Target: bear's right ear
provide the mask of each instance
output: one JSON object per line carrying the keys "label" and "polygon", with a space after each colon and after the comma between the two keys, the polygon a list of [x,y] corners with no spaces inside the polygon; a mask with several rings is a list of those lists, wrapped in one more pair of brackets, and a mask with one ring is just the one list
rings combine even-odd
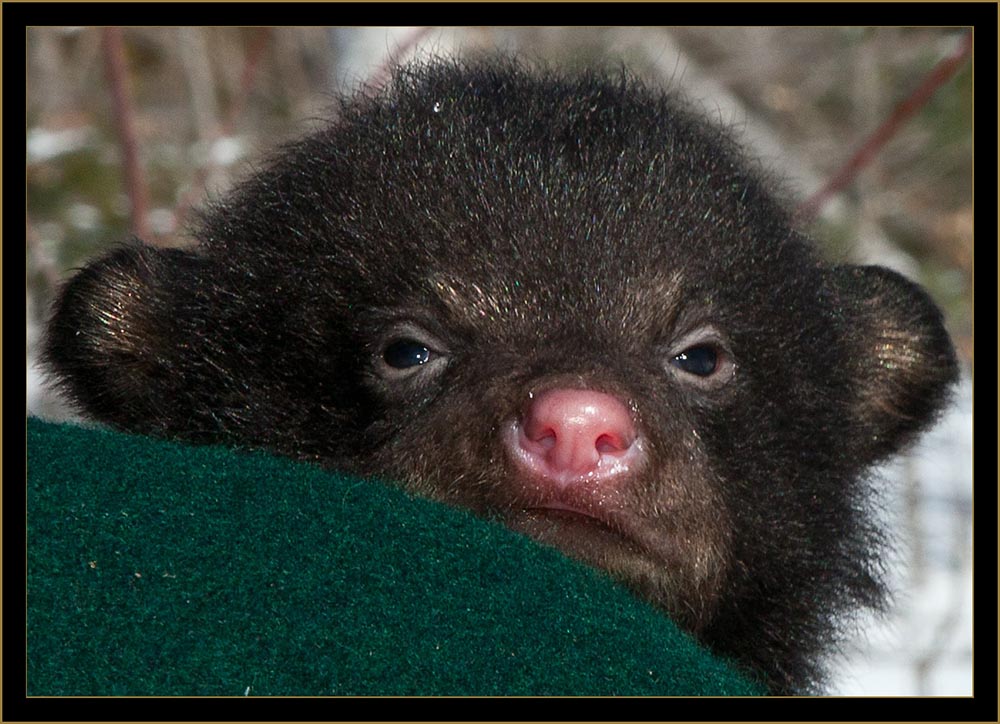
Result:
{"label": "bear's right ear", "polygon": [[940,311],[923,289],[892,270],[883,267],[843,265],[827,270],[824,281],[833,303],[835,318],[851,348],[852,383],[856,393],[853,405],[853,418],[862,433],[863,448],[852,452],[871,462],[884,458],[909,441],[934,420],[947,401],[958,376],[958,366],[953,346],[945,328]]}
{"label": "bear's right ear", "polygon": [[42,361],[48,374],[81,410],[96,419],[127,430],[154,432],[155,410],[169,403],[170,395],[183,394],[183,375],[176,372],[172,352],[190,332],[184,318],[193,311],[191,280],[197,280],[206,261],[190,252],[173,249],[157,249],[137,242],[114,251],[86,266],[66,283],[55,302],[43,344]]}

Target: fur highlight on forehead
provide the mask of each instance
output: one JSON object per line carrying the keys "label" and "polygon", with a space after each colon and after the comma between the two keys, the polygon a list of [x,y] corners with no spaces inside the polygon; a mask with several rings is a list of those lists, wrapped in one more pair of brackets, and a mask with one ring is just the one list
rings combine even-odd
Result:
{"label": "fur highlight on forehead", "polygon": [[516,281],[496,280],[492,286],[485,289],[477,283],[465,284],[458,278],[435,275],[430,282],[433,292],[452,318],[467,324],[475,324],[484,318],[495,318],[517,316],[524,316],[522,305],[532,306],[532,301],[515,301],[515,288],[520,284]]}
{"label": "fur highlight on forehead", "polygon": [[[771,199],[760,179],[745,172],[742,153],[724,130],[706,123],[677,97],[653,91],[623,72],[614,80],[590,70],[573,77],[525,70],[517,62],[442,62],[398,68],[388,88],[343,100],[339,117],[329,128],[285,148],[273,161],[267,187],[253,181],[208,212],[202,235],[209,244],[226,244],[239,229],[240,244],[254,243],[293,253],[313,246],[323,262],[352,264],[361,285],[374,271],[379,283],[386,257],[404,260],[411,277],[425,267],[456,266],[464,277],[491,278],[497,272],[491,260],[501,256],[507,277],[547,274],[542,287],[549,290],[552,280],[597,279],[603,274],[634,274],[704,252],[713,237],[721,236],[755,254],[773,256],[775,244],[788,238],[784,212]],[[289,228],[281,240],[264,237],[276,214]]]}

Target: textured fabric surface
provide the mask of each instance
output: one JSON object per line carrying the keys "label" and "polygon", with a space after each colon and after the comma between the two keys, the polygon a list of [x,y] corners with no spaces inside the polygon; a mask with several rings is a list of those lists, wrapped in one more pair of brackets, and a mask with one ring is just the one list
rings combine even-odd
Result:
{"label": "textured fabric surface", "polygon": [[745,695],[763,692],[696,644],[661,614],[599,574],[500,526],[435,503],[411,497],[389,485],[337,475],[304,464],[218,448],[187,446],[106,431],[28,420],[28,695],[306,695]]}

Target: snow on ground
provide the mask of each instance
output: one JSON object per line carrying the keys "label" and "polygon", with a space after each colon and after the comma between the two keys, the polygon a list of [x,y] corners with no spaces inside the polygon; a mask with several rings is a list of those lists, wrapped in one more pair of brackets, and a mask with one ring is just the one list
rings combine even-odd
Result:
{"label": "snow on ground", "polygon": [[898,546],[890,577],[895,604],[885,620],[868,619],[862,627],[864,631],[846,650],[846,658],[834,675],[829,693],[849,695],[972,695],[972,383],[965,376],[950,407],[938,425],[922,439],[908,457],[886,469],[887,516]]}

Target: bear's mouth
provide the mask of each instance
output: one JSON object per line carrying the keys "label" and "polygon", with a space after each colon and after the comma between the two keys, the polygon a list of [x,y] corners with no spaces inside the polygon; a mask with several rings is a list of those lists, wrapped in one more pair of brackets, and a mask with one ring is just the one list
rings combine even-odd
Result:
{"label": "bear's mouth", "polygon": [[556,519],[565,518],[569,520],[582,519],[610,527],[609,523],[600,517],[580,506],[559,502],[551,502],[523,508],[527,514],[534,514]]}
{"label": "bear's mouth", "polygon": [[555,547],[572,556],[599,566],[609,555],[626,553],[647,558],[656,555],[642,540],[646,537],[619,517],[562,502],[548,502],[543,504],[536,504],[509,511],[504,519],[508,526],[538,541]]}

